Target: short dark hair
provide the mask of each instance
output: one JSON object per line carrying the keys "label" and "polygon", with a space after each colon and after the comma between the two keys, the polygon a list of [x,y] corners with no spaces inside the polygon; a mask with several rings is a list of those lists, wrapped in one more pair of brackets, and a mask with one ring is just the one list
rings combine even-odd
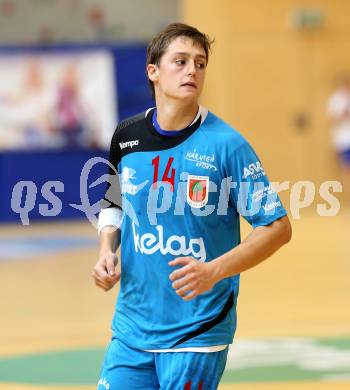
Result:
{"label": "short dark hair", "polygon": [[[166,28],[161,31],[152,39],[147,48],[147,58],[146,67],[150,64],[154,64],[159,65],[161,58],[165,52],[171,42],[175,39],[179,37],[185,37],[190,38],[193,42],[195,44],[202,47],[205,52],[207,61],[208,61],[211,50],[211,46],[213,42],[209,37],[209,36],[201,32],[196,28],[186,24],[180,23],[170,23]],[[153,98],[154,96],[154,86],[152,81],[148,79],[151,89]]]}

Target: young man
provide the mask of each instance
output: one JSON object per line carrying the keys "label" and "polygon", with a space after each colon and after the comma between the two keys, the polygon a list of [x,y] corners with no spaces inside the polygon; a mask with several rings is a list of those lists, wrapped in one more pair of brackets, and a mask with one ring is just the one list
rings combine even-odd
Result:
{"label": "young man", "polygon": [[[239,274],[261,262],[290,240],[291,230],[285,210],[269,183],[259,159],[245,139],[227,124],[198,104],[204,81],[210,48],[210,42],[207,36],[191,26],[176,23],[170,25],[152,40],[148,48],[147,73],[156,99],[156,107],[120,123],[115,132],[111,144],[110,163],[119,174],[119,187],[116,179],[107,192],[105,207],[99,215],[100,257],[92,273],[97,285],[107,291],[121,280],[119,297],[112,326],[113,337],[106,355],[99,382],[99,389],[216,389],[224,370],[229,345],[232,341],[236,327],[236,308],[239,286]],[[254,228],[251,234],[240,244],[239,214],[243,215]],[[121,240],[121,275],[114,270],[117,262],[115,248]]]}

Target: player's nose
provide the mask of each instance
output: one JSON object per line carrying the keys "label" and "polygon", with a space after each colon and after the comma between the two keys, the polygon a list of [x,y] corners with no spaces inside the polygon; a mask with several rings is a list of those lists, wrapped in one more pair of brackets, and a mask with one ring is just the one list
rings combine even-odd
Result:
{"label": "player's nose", "polygon": [[187,75],[190,76],[194,76],[196,73],[196,65],[194,60],[192,60],[188,61]]}

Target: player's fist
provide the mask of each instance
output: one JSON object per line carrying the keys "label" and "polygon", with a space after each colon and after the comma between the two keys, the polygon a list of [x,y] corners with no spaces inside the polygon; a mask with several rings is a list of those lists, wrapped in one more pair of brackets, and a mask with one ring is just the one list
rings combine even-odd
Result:
{"label": "player's fist", "polygon": [[99,259],[94,268],[91,274],[94,280],[96,285],[106,291],[110,290],[120,279],[120,272],[116,272],[116,266],[118,263],[118,258],[116,254],[110,251],[101,254]]}
{"label": "player's fist", "polygon": [[181,266],[177,270],[173,271],[169,276],[170,281],[172,282],[172,286],[180,297],[186,301],[190,300],[203,293],[210,290],[216,282],[213,277],[212,267],[212,263],[203,263],[191,257],[179,257],[167,263],[171,266]]}

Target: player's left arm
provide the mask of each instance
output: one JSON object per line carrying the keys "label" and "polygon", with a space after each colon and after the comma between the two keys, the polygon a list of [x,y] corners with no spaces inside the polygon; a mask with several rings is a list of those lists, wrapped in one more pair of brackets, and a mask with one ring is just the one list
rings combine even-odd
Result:
{"label": "player's left arm", "polygon": [[180,257],[168,263],[172,266],[183,266],[179,269],[174,271],[170,274],[170,279],[177,294],[187,301],[211,289],[215,284],[221,280],[238,274],[254,267],[269,257],[281,247],[290,241],[292,233],[291,225],[287,216],[285,216],[277,220],[266,226],[257,226],[247,237],[243,242],[231,250],[219,257],[207,263],[202,263],[190,257]]}

